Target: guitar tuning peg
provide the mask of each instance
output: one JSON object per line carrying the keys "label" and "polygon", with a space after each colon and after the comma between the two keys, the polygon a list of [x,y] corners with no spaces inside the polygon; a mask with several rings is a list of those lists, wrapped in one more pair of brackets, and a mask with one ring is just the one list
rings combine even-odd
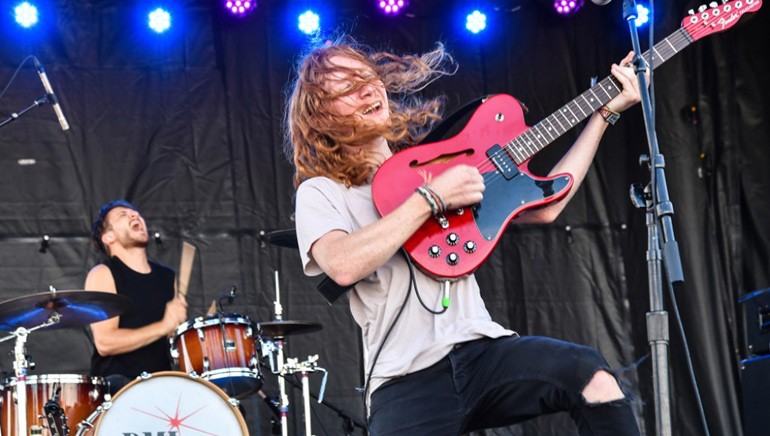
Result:
{"label": "guitar tuning peg", "polygon": [[688,15],[694,15],[695,13],[696,12],[692,9],[691,8],[688,12]]}
{"label": "guitar tuning peg", "polygon": [[707,8],[707,6],[706,5],[702,5],[698,7],[698,12],[702,12],[706,10]]}
{"label": "guitar tuning peg", "polygon": [[710,3],[709,2],[709,7],[712,8],[716,8],[718,5],[719,4],[715,1],[714,1]]}

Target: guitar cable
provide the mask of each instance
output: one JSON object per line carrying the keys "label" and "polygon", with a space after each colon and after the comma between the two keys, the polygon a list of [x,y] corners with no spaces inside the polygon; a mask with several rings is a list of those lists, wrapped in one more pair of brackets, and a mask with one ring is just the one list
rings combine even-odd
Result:
{"label": "guitar cable", "polygon": [[[408,289],[403,302],[398,312],[386,331],[383,339],[373,357],[364,385],[355,389],[362,394],[365,404],[374,368],[381,352],[394,327],[402,314],[411,294],[412,287],[423,308],[434,315],[439,315],[445,313],[448,308],[448,304],[443,305],[443,309],[439,311],[435,311],[427,307],[424,303],[420,295],[417,285],[413,264],[405,249],[401,247],[400,252],[404,257],[408,267],[410,277]],[[366,423],[368,432],[368,416],[367,416]],[[367,406],[367,414],[369,410]]]}

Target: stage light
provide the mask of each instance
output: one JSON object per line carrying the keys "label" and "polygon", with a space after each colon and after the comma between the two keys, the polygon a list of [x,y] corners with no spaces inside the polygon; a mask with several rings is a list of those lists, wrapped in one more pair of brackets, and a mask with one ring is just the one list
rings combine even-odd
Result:
{"label": "stage light", "polygon": [[477,10],[476,10],[469,14],[466,18],[466,29],[475,34],[477,34],[486,28],[486,15]]}
{"label": "stage light", "polygon": [[17,5],[14,9],[14,14],[16,22],[21,26],[25,28],[28,28],[37,24],[38,20],[38,11],[37,7],[33,5],[28,2],[24,2]]}
{"label": "stage light", "polygon": [[304,33],[310,35],[315,33],[319,31],[320,27],[320,18],[317,14],[310,10],[308,10],[302,14],[298,18],[298,28]]}
{"label": "stage light", "polygon": [[225,0],[224,3],[226,9],[236,16],[244,16],[249,13],[256,9],[256,0]]}
{"label": "stage light", "polygon": [[162,33],[169,29],[171,25],[171,16],[168,11],[161,8],[157,8],[148,14],[148,25],[151,29],[157,33]]}
{"label": "stage light", "polygon": [[385,14],[394,15],[400,13],[407,4],[407,0],[376,0],[378,6]]}
{"label": "stage light", "polygon": [[553,6],[558,15],[567,16],[572,15],[578,11],[583,5],[583,0],[554,0]]}
{"label": "stage light", "polygon": [[641,27],[646,24],[649,20],[649,10],[646,6],[638,3],[636,7],[637,11],[637,17],[634,22],[636,27]]}

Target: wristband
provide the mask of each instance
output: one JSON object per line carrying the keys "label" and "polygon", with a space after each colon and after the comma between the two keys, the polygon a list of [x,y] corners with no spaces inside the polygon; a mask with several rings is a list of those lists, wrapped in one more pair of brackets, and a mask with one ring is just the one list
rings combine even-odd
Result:
{"label": "wristband", "polygon": [[439,207],[431,193],[422,186],[419,186],[415,191],[420,194],[426,201],[430,207],[432,215],[435,216],[439,214]]}
{"label": "wristband", "polygon": [[614,125],[619,118],[620,114],[609,109],[605,104],[598,109],[599,114],[603,117],[605,121],[611,125]]}

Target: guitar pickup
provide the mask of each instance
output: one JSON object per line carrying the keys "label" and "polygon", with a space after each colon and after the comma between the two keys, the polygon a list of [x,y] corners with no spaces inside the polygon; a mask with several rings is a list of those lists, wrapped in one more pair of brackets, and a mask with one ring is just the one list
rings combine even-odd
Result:
{"label": "guitar pickup", "polygon": [[486,151],[486,154],[506,180],[510,180],[520,173],[517,166],[510,156],[503,148],[496,144]]}

